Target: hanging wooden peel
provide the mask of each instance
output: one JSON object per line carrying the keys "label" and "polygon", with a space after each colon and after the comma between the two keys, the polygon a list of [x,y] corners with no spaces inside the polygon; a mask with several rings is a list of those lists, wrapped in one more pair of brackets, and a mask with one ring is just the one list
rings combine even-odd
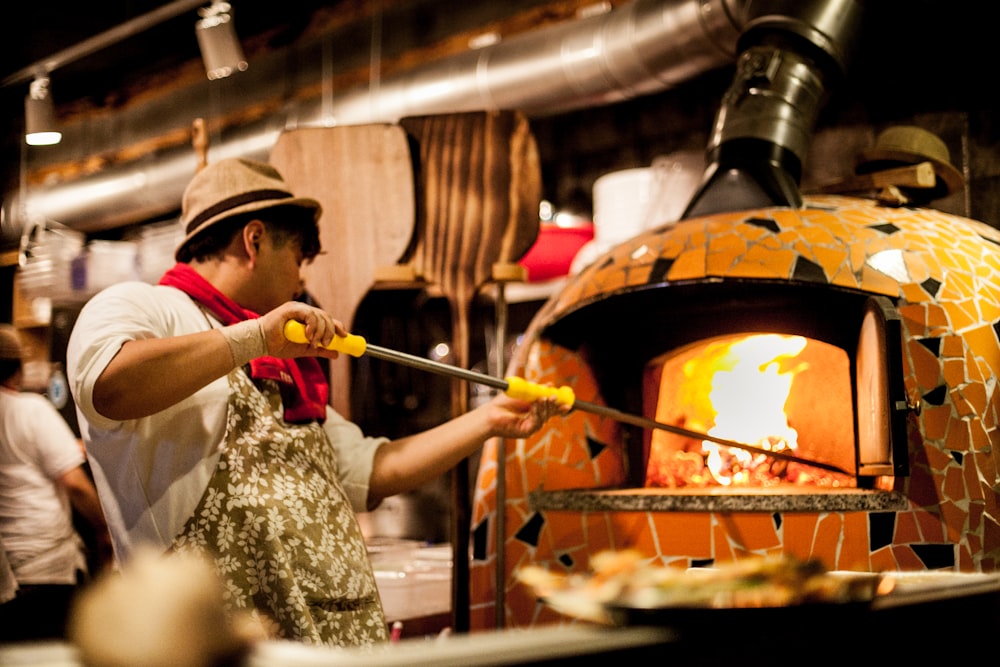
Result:
{"label": "hanging wooden peel", "polygon": [[[452,349],[457,366],[470,367],[470,316],[476,294],[501,274],[507,275],[538,237],[539,225],[538,210],[541,198],[541,173],[537,147],[527,120],[520,112],[490,111],[407,117],[399,123],[417,142],[419,157],[416,176],[418,204],[416,243],[406,263],[415,275],[435,285],[449,304],[452,320]],[[467,459],[455,467],[452,477],[454,566],[453,571],[453,627],[458,632],[469,630],[469,575],[468,550],[471,515],[469,485],[469,463]],[[454,416],[468,410],[468,387],[459,380],[452,381],[451,400]]]}
{"label": "hanging wooden peel", "polygon": [[[406,262],[418,276],[435,285],[450,305],[453,318],[453,350],[458,366],[469,367],[469,316],[474,297],[483,287],[492,282],[500,269],[515,264],[535,242],[539,229],[538,209],[541,197],[541,177],[537,146],[524,115],[507,111],[446,114],[403,118],[399,123],[417,142],[419,154],[417,177],[418,229],[413,254]],[[467,409],[466,387],[461,383],[453,384],[453,406],[457,415]]]}
{"label": "hanging wooden peel", "polygon": [[[404,257],[414,238],[415,212],[413,157],[408,136],[400,126],[389,124],[367,124],[363,125],[297,129],[281,133],[268,160],[283,176],[290,189],[298,195],[312,197],[321,203],[323,210],[319,223],[322,253],[303,269],[306,288],[318,305],[332,314],[350,328],[359,305],[376,281],[376,274],[380,267],[396,264]],[[350,360],[343,357],[330,363],[331,404],[340,414],[350,418]]]}

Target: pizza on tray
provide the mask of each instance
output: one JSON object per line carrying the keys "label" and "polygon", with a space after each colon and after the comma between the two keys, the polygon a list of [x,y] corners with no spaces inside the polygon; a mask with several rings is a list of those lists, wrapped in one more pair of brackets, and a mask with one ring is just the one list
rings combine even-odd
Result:
{"label": "pizza on tray", "polygon": [[611,609],[674,609],[685,608],[718,609],[772,608],[812,604],[837,604],[871,601],[878,591],[881,578],[878,574],[828,571],[818,560],[802,560],[788,556],[767,556],[746,558],[709,568],[684,569],[657,565],[635,550],[597,552],[590,562],[591,571],[585,573],[555,573],[535,565],[526,566],[517,573],[518,580],[532,589],[536,596],[560,613],[576,618],[601,623],[612,623]]}

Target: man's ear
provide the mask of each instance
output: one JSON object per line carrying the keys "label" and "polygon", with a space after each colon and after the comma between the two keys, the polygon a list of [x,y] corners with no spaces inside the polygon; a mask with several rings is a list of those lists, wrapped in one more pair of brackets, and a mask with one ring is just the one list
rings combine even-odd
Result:
{"label": "man's ear", "polygon": [[245,249],[248,255],[254,260],[259,250],[261,240],[267,230],[261,221],[255,219],[250,221],[243,229],[242,234]]}

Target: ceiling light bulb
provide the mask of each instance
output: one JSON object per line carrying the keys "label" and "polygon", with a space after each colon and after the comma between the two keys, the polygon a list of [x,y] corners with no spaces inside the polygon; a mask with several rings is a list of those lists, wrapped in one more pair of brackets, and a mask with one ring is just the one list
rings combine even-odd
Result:
{"label": "ceiling light bulb", "polygon": [[55,115],[55,111],[49,88],[50,81],[47,76],[39,75],[30,83],[28,95],[25,99],[25,140],[28,145],[37,146],[58,144],[63,136],[59,130]]}
{"label": "ceiling light bulb", "polygon": [[208,79],[213,80],[228,77],[236,71],[244,71],[249,67],[235,32],[232,10],[228,2],[214,0],[210,6],[199,9],[199,14],[202,18],[196,22],[195,31],[203,59]]}

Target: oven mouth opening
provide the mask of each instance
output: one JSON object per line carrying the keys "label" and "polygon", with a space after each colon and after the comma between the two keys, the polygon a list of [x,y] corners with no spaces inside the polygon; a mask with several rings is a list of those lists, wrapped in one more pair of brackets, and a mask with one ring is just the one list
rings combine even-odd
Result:
{"label": "oven mouth opening", "polygon": [[853,404],[850,361],[844,349],[799,335],[755,332],[712,337],[670,352],[648,363],[643,375],[644,412],[656,414],[655,422],[691,430],[691,435],[659,429],[644,432],[644,487],[687,489],[722,487],[767,488],[786,485],[843,488],[857,487]]}
{"label": "oven mouth opening", "polygon": [[[530,496],[536,509],[615,509],[693,511],[782,511],[881,510],[905,508],[905,499],[893,490],[908,473],[905,394],[902,377],[900,318],[889,298],[847,290],[792,283],[714,280],[698,284],[670,285],[621,293],[583,306],[551,323],[545,331],[554,343],[563,344],[577,336],[576,351],[586,360],[608,405],[671,426],[748,445],[747,450],[722,446],[684,434],[623,424],[619,428],[628,461],[627,479],[621,488],[538,491]],[[638,321],[627,345],[608,346],[597,323]],[[592,338],[580,338],[580,331],[596,332]]]}

